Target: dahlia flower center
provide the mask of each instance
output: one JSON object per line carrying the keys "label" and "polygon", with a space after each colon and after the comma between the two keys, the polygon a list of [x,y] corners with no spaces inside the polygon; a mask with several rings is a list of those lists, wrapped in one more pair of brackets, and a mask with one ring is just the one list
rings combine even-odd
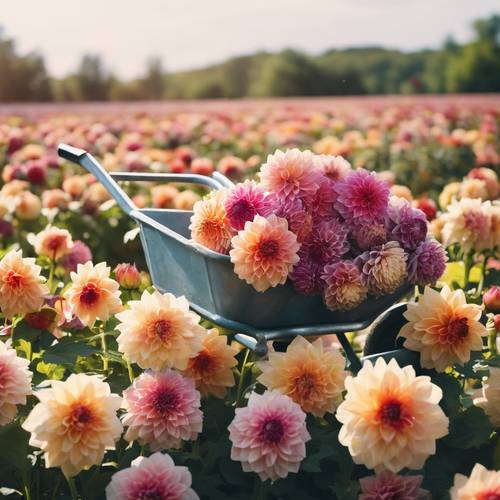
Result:
{"label": "dahlia flower center", "polygon": [[10,269],[4,279],[4,282],[11,288],[16,289],[20,289],[23,283],[24,277],[24,276]]}
{"label": "dahlia flower center", "polygon": [[443,343],[449,343],[451,344],[462,341],[468,336],[469,329],[468,327],[467,318],[454,318],[449,322],[445,331],[441,338]]}
{"label": "dahlia flower center", "polygon": [[65,244],[66,240],[66,236],[62,235],[56,235],[58,236],[53,236],[48,240],[47,244],[47,248],[55,252]]}
{"label": "dahlia flower center", "polygon": [[284,429],[283,424],[279,419],[274,418],[270,418],[264,422],[261,428],[260,435],[261,440],[267,443],[276,444],[280,442],[283,437],[284,433]]}
{"label": "dahlia flower center", "polygon": [[162,341],[166,341],[170,335],[172,329],[170,321],[163,319],[158,319],[151,324],[149,330],[153,337],[157,337]]}
{"label": "dahlia flower center", "polygon": [[87,283],[82,289],[80,296],[80,302],[87,306],[91,306],[95,305],[98,301],[100,296],[100,291],[98,286],[94,283]]}
{"label": "dahlia flower center", "polygon": [[138,489],[134,493],[133,498],[137,500],[168,500],[170,496],[167,496],[163,490],[165,489],[160,486],[155,484],[141,484]]}
{"label": "dahlia flower center", "polygon": [[156,411],[161,414],[166,414],[175,409],[179,403],[179,399],[178,395],[169,388],[162,388],[154,395],[153,399],[152,404]]}
{"label": "dahlia flower center", "polygon": [[260,242],[258,248],[258,253],[261,258],[271,258],[276,256],[279,250],[279,245],[277,241],[271,239],[267,239]]}
{"label": "dahlia flower center", "polygon": [[471,212],[464,213],[464,221],[465,225],[470,231],[475,232],[479,232],[479,233],[484,231],[487,224],[487,220],[485,216],[481,213],[477,212]]}
{"label": "dahlia flower center", "polygon": [[481,493],[477,496],[478,500],[500,500],[500,487],[498,487],[494,490],[486,491]]}
{"label": "dahlia flower center", "polygon": [[248,200],[242,199],[236,202],[231,206],[230,211],[230,216],[244,221],[253,220],[256,213],[256,211],[252,204]]}
{"label": "dahlia flower center", "polygon": [[211,354],[205,350],[200,352],[196,357],[192,359],[190,364],[192,369],[195,371],[203,373],[203,372],[207,372],[212,368],[214,360]]}
{"label": "dahlia flower center", "polygon": [[316,384],[315,376],[309,373],[304,373],[298,377],[295,381],[295,389],[298,394],[303,398],[309,398],[315,390]]}
{"label": "dahlia flower center", "polygon": [[396,430],[401,430],[411,424],[412,419],[407,413],[402,403],[396,399],[392,399],[384,402],[380,407],[378,411],[378,416],[382,424],[391,427]]}
{"label": "dahlia flower center", "polygon": [[73,427],[82,428],[92,420],[93,416],[91,409],[87,406],[82,404],[78,404],[72,408],[70,416],[70,426]]}

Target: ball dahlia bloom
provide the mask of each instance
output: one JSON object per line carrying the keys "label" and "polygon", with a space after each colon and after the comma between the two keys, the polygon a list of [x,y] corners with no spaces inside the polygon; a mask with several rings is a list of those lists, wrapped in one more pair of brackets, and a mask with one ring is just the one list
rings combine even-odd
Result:
{"label": "ball dahlia bloom", "polygon": [[500,427],[500,368],[494,367],[489,368],[490,373],[488,378],[483,382],[482,393],[481,397],[475,398],[473,403],[477,406],[482,407],[492,423],[495,427]]}
{"label": "ball dahlia bloom", "polygon": [[41,267],[35,264],[35,258],[22,258],[22,250],[10,250],[0,261],[0,308],[5,317],[9,319],[18,314],[22,315],[31,312],[37,311],[41,308],[44,298],[49,292],[48,287],[44,284],[45,279],[41,274]]}
{"label": "ball dahlia bloom", "polygon": [[344,260],[324,267],[321,277],[325,285],[323,293],[324,302],[329,309],[334,310],[345,311],[353,309],[359,305],[366,299],[367,293],[367,289],[362,281],[361,274],[356,265],[352,261]]}
{"label": "ball dahlia bloom", "polygon": [[296,234],[298,243],[303,242],[309,235],[313,227],[312,215],[307,211],[302,201],[297,198],[289,198],[282,200],[270,195],[275,206],[274,213],[277,217],[283,218],[287,220],[289,230]]}
{"label": "ball dahlia bloom", "polygon": [[363,169],[359,169],[348,174],[346,178],[336,183],[334,187],[337,197],[335,204],[335,208],[348,223],[356,225],[361,225],[366,224],[371,221],[381,222],[385,219],[387,212],[389,197],[389,187],[387,183],[378,179],[375,173],[370,173]]}
{"label": "ball dahlia bloom", "polygon": [[321,176],[319,179],[319,186],[311,201],[308,203],[308,207],[312,214],[315,221],[328,220],[338,215],[334,207],[334,203],[336,198],[336,194],[333,188],[333,183],[325,176]]}
{"label": "ball dahlia bloom", "polygon": [[273,214],[266,218],[257,215],[253,221],[245,223],[245,228],[232,238],[232,249],[229,253],[236,273],[240,279],[244,280],[258,291],[262,292],[285,282],[294,265],[298,262],[299,258],[297,252],[300,246],[294,233],[288,230],[288,224],[285,219],[277,217]]}
{"label": "ball dahlia bloom", "polygon": [[434,284],[444,274],[446,267],[446,263],[448,259],[447,254],[443,246],[439,242],[428,239],[421,243],[414,251],[408,254],[407,268],[408,274],[408,281],[412,284],[418,284],[423,286],[427,284]]}
{"label": "ball dahlia bloom", "polygon": [[53,226],[49,226],[36,235],[28,238],[29,242],[33,245],[36,253],[40,256],[45,256],[55,261],[68,254],[71,252],[73,245],[71,234],[65,229],[61,229]]}
{"label": "ball dahlia bloom", "polygon": [[277,352],[271,352],[267,361],[258,362],[257,366],[263,372],[257,379],[267,388],[287,395],[301,407],[303,411],[311,413],[316,416],[323,417],[327,412],[333,414],[342,400],[342,392],[344,388],[344,381],[347,374],[344,370],[345,360],[338,350],[329,350],[324,347],[322,339],[311,342],[298,335],[290,344],[285,353]]}
{"label": "ball dahlia bloom", "polygon": [[488,196],[490,199],[494,199],[498,197],[500,193],[500,185],[498,177],[495,171],[489,168],[483,167],[479,167],[471,170],[467,175],[468,178],[478,179],[482,180],[485,184],[488,192]]}
{"label": "ball dahlia bloom", "polygon": [[491,471],[487,469],[482,465],[477,463],[472,470],[471,475],[468,477],[461,474],[455,474],[454,484],[449,493],[452,500],[494,500],[500,497],[500,471]]}
{"label": "ball dahlia bloom", "polygon": [[371,249],[371,248],[382,245],[388,241],[387,232],[386,227],[384,223],[368,223],[352,229],[352,235],[357,245],[362,251]]}
{"label": "ball dahlia bloom", "polygon": [[228,220],[224,204],[226,192],[221,190],[212,192],[208,197],[195,203],[193,207],[193,214],[191,218],[191,222],[190,227],[192,240],[216,252],[227,254],[231,245],[231,239],[234,233]]}
{"label": "ball dahlia bloom", "polygon": [[78,264],[84,264],[87,262],[92,260],[92,253],[90,249],[86,244],[79,240],[75,240],[71,250],[69,254],[63,256],[60,263],[64,268],[67,272],[76,272],[77,270]]}
{"label": "ball dahlia bloom", "polygon": [[355,377],[347,377],[345,384],[347,391],[344,402],[337,408],[337,419],[343,424],[339,434],[339,442],[347,447],[355,463],[364,465],[377,471],[387,469],[395,473],[404,468],[421,469],[429,455],[435,454],[435,441],[448,434],[448,419],[438,404],[443,395],[441,389],[432,383],[429,376],[416,376],[414,368],[410,366],[400,367],[394,358],[388,363],[382,358],[378,358],[374,365],[367,361]]}
{"label": "ball dahlia bloom", "polygon": [[260,178],[261,184],[265,190],[274,193],[280,198],[299,198],[305,202],[312,199],[319,186],[319,177],[321,172],[315,160],[315,155],[310,151],[300,151],[298,148],[284,151],[278,150],[273,154],[268,156],[266,162],[262,166],[260,172]]}
{"label": "ball dahlia bloom", "polygon": [[232,368],[237,365],[237,361],[235,357],[238,351],[234,346],[227,344],[227,336],[219,334],[218,330],[215,328],[208,331],[203,340],[203,345],[202,350],[189,360],[186,370],[184,370],[184,374],[195,381],[196,387],[202,396],[206,397],[212,395],[218,398],[224,398],[228,387],[232,387],[235,382]]}
{"label": "ball dahlia bloom", "polygon": [[245,472],[256,472],[262,481],[284,478],[291,472],[297,473],[301,463],[306,455],[305,443],[311,439],[306,426],[306,414],[301,410],[300,406],[287,396],[275,391],[267,391],[261,395],[254,392],[250,395],[247,407],[235,409],[235,418],[228,427],[232,444],[231,453],[231,460],[240,461]]}
{"label": "ball dahlia bloom", "polygon": [[43,450],[46,467],[60,467],[67,478],[93,466],[101,464],[105,450],[113,449],[122,432],[122,426],[116,414],[121,405],[121,398],[115,394],[111,394],[110,387],[97,376],[80,373],[70,375],[66,381],[51,381],[51,388],[39,390],[36,395],[40,401],[33,409],[21,427],[32,434],[28,444]]}
{"label": "ball dahlia bloom", "polygon": [[364,477],[360,480],[361,492],[357,500],[388,500],[392,499],[403,500],[431,500],[430,491],[420,488],[424,476],[418,475],[398,475],[386,470],[375,476]]}
{"label": "ball dahlia bloom", "polygon": [[0,426],[6,425],[15,418],[17,411],[17,405],[22,405],[26,404],[26,397],[32,393],[31,386],[32,373],[28,370],[29,361],[23,358],[17,356],[16,350],[7,343],[0,341]]}
{"label": "ball dahlia bloom", "polygon": [[150,293],[146,289],[140,299],[128,302],[129,308],[116,315],[120,323],[116,328],[121,332],[117,339],[119,351],[123,353],[131,362],[135,362],[143,369],[161,370],[165,368],[176,368],[180,370],[186,369],[189,359],[195,356],[203,347],[202,340],[206,333],[205,329],[199,325],[200,316],[190,311],[188,300],[184,297],[177,298],[169,293],[162,294],[156,291]]}
{"label": "ball dahlia bloom", "polygon": [[300,260],[294,267],[289,277],[293,284],[295,290],[299,293],[306,295],[318,295],[323,291],[324,284],[321,278],[323,267],[321,264],[316,262],[305,253],[300,251],[298,253]]}
{"label": "ball dahlia bloom", "polygon": [[273,210],[273,204],[270,197],[266,196],[262,188],[252,181],[246,180],[244,183],[238,184],[233,188],[229,190],[224,204],[227,218],[232,228],[237,231],[242,230],[247,221],[252,221],[257,214],[265,217],[271,214]]}
{"label": "ball dahlia bloom", "polygon": [[192,480],[189,468],[182,466],[176,466],[170,455],[157,452],[148,457],[140,456],[133,460],[130,467],[116,472],[112,477],[110,482],[106,488],[106,500],[136,500],[141,499],[174,500],[199,500],[199,497],[191,487]]}
{"label": "ball dahlia bloom", "polygon": [[366,251],[357,257],[354,261],[361,273],[361,277],[364,284],[368,289],[369,293],[378,296],[395,292],[399,287],[403,285],[407,276],[407,264],[406,266],[407,255],[397,242],[391,241],[369,251]]}
{"label": "ball dahlia bloom", "polygon": [[415,249],[421,242],[425,240],[427,233],[427,219],[424,213],[420,210],[411,206],[410,203],[403,199],[395,197],[391,197],[390,203],[388,208],[387,225],[389,235],[389,239],[399,242],[404,249],[411,250]]}
{"label": "ball dahlia bloom", "polygon": [[433,368],[440,372],[456,363],[463,364],[470,360],[471,351],[481,351],[483,347],[482,337],[487,335],[486,327],[479,322],[483,306],[467,303],[463,290],[451,291],[449,287],[445,285],[439,293],[427,285],[417,304],[410,302],[404,316],[409,321],[400,330],[399,335],[405,339],[404,346],[409,349],[420,352],[420,363],[423,368]]}
{"label": "ball dahlia bloom", "polygon": [[72,284],[65,294],[72,311],[85,325],[92,327],[97,319],[105,321],[112,315],[123,309],[120,297],[119,284],[114,280],[110,278],[110,268],[106,266],[105,261],[94,265],[89,261],[84,264],[78,264],[77,271],[70,274]]}
{"label": "ball dahlia bloom", "polygon": [[123,405],[126,411],[122,421],[127,430],[125,434],[125,439],[130,442],[137,440],[142,445],[148,444],[153,451],[171,448],[180,448],[183,441],[194,440],[202,429],[203,415],[200,409],[200,393],[196,390],[194,381],[170,369],[159,372],[146,371],[133,381],[133,385],[123,392]]}

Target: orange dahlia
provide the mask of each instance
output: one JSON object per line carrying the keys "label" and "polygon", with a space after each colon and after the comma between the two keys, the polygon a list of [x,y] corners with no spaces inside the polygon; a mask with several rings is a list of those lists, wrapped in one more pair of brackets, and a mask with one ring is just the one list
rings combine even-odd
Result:
{"label": "orange dahlia", "polygon": [[420,298],[418,303],[409,303],[408,308],[404,315],[408,322],[401,329],[399,335],[405,339],[404,346],[409,349],[420,352],[420,363],[423,368],[433,368],[441,372],[456,363],[463,364],[470,360],[471,351],[480,351],[483,347],[482,337],[487,335],[487,329],[479,322],[482,311],[482,306],[467,303],[463,290],[457,290],[452,292],[448,286],[444,286],[440,293],[427,286]]}
{"label": "orange dahlia", "polygon": [[287,395],[293,400],[300,405],[303,410],[319,417],[323,417],[326,412],[334,413],[342,398],[346,374],[344,370],[345,360],[338,350],[326,350],[321,338],[311,343],[299,335],[292,342],[288,347],[286,353],[270,352],[268,361],[259,362],[258,366],[263,372],[257,379],[270,390],[276,389],[281,393]]}

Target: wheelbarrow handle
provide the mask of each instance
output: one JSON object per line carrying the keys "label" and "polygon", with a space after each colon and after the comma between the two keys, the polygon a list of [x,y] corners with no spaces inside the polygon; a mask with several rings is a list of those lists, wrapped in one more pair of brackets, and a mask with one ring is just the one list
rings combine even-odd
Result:
{"label": "wheelbarrow handle", "polygon": [[114,180],[121,181],[152,182],[167,182],[190,183],[204,185],[213,189],[217,190],[225,187],[219,180],[214,177],[212,177],[196,174],[157,173],[125,172],[111,172],[110,175]]}

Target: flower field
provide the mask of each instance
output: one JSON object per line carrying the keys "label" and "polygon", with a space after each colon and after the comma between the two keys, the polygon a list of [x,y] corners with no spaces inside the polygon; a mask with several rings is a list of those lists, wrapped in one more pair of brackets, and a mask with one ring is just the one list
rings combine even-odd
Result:
{"label": "flower field", "polygon": [[[10,499],[270,499],[408,500],[425,499],[500,499],[500,215],[500,100],[495,96],[443,98],[412,98],[215,102],[176,104],[91,105],[69,108],[26,106],[0,108],[0,494]],[[323,330],[263,344],[261,351],[226,326],[201,317],[190,306],[203,299],[174,295],[153,285],[136,224],[94,176],[56,154],[60,142],[89,151],[107,172],[196,174],[211,179],[227,178],[217,191],[189,183],[125,182],[121,185],[137,209],[173,210],[190,221],[185,236],[191,249],[219,262],[251,306],[288,292],[294,304],[315,306],[334,323],[372,324],[346,333]],[[399,304],[373,322],[364,310],[382,301]],[[305,327],[321,323],[307,315],[284,326]],[[282,310],[250,310],[254,318],[281,316]],[[163,259],[166,248],[154,248]]]}

